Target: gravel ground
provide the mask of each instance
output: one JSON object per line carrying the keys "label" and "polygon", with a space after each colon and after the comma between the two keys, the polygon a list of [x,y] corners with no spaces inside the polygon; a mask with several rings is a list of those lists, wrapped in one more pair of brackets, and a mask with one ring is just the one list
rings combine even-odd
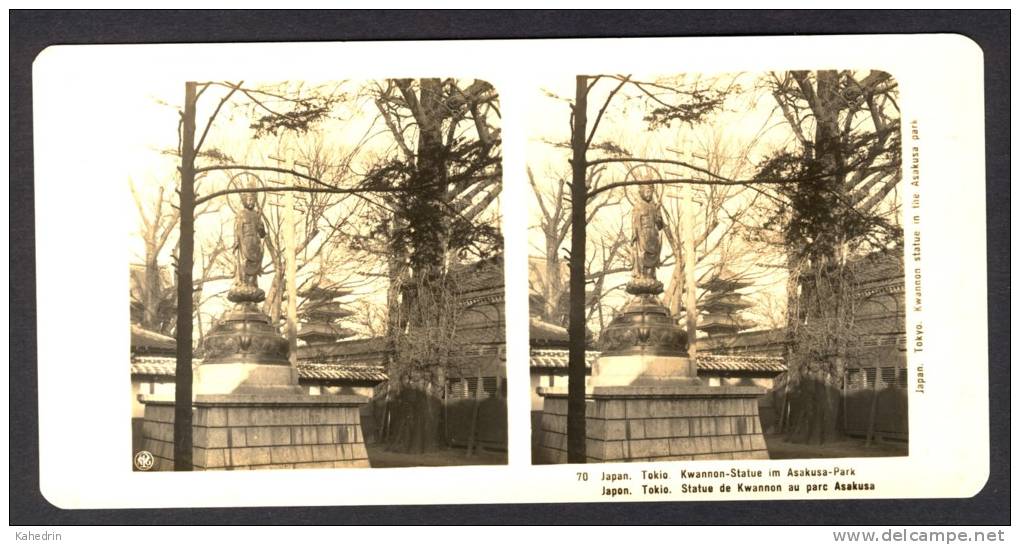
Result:
{"label": "gravel ground", "polygon": [[370,463],[373,468],[398,467],[486,465],[505,465],[507,461],[507,452],[477,450],[471,458],[467,457],[467,451],[463,448],[451,448],[424,454],[405,454],[386,451],[380,444],[370,444],[366,446],[368,452]]}
{"label": "gravel ground", "polygon": [[856,457],[881,457],[908,456],[908,444],[899,442],[873,442],[871,446],[865,446],[865,439],[848,438],[839,441],[822,445],[811,445],[792,443],[785,441],[782,435],[765,435],[766,441],[771,459],[835,458]]}

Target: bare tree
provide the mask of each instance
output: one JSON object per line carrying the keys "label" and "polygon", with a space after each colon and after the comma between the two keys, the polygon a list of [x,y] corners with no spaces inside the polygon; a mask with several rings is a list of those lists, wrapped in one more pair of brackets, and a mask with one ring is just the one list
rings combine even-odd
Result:
{"label": "bare tree", "polygon": [[[129,186],[138,212],[141,225],[139,232],[144,245],[143,268],[139,287],[141,291],[142,315],[141,325],[147,329],[170,335],[175,335],[177,301],[175,275],[163,275],[164,267],[160,265],[160,258],[167,258],[176,263],[179,242],[175,235],[180,217],[179,209],[172,203],[165,185],[157,185],[157,192],[152,204],[147,206],[145,200],[138,192],[133,180],[129,180]],[[229,277],[214,271],[219,267],[222,254],[222,237],[218,237],[206,250],[200,274],[192,281],[196,297],[200,301],[205,284]],[[215,214],[220,210],[207,205],[196,212],[195,217]],[[199,313],[196,307],[195,314],[197,319]]]}
{"label": "bare tree", "polygon": [[150,209],[138,192],[132,179],[128,181],[141,223],[140,233],[144,244],[144,270],[141,285],[141,301],[143,308],[141,325],[147,329],[169,334],[172,326],[172,313],[175,306],[174,290],[175,286],[163,286],[160,272],[159,259],[177,226],[179,218],[179,210],[172,206],[163,186],[159,186],[154,205]]}
{"label": "bare tree", "polygon": [[[564,297],[566,293],[563,281],[564,243],[570,231],[571,198],[565,191],[567,184],[567,176],[553,176],[553,182],[537,181],[530,167],[526,171],[541,214],[538,227],[542,232],[545,244],[542,248],[544,269],[541,282],[544,309],[540,313],[545,321],[565,326],[568,321]],[[601,311],[605,276],[623,270],[627,267],[619,262],[623,233],[618,229],[613,235],[613,241],[598,240],[592,248],[595,253],[602,249],[600,261],[589,259],[586,269],[586,281],[592,285],[593,295],[589,298],[587,317]],[[591,224],[601,209],[620,204],[620,195],[608,193],[588,207],[586,221]],[[605,168],[591,170],[588,174],[588,186],[598,187]]]}

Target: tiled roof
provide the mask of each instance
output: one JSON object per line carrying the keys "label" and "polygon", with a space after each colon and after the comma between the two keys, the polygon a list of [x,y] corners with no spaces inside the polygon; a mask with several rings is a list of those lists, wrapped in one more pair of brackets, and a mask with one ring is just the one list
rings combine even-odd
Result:
{"label": "tiled roof", "polygon": [[[172,357],[134,357],[131,363],[131,375],[167,376],[171,377],[175,375],[176,362],[176,358]],[[193,367],[200,363],[200,360],[193,360]]]}
{"label": "tiled roof", "polygon": [[343,380],[366,381],[382,382],[388,379],[383,367],[374,365],[340,364],[334,363],[330,364],[298,363],[299,378],[307,379],[330,380]]}
{"label": "tiled roof", "polygon": [[696,357],[699,370],[722,372],[769,372],[780,373],[786,371],[787,367],[783,358],[771,356],[728,355],[700,354]]}
{"label": "tiled roof", "polygon": [[[298,370],[300,379],[323,380],[375,381],[380,383],[388,378],[382,366],[369,364],[345,363],[298,363]],[[171,357],[136,357],[131,364],[131,375],[138,375],[172,377],[175,375],[176,359]],[[195,360],[193,365],[198,365],[201,360]]]}
{"label": "tiled roof", "polygon": [[[726,355],[699,354],[697,358],[698,369],[717,372],[765,372],[779,373],[788,370],[782,357],[766,356]],[[563,349],[533,349],[530,355],[530,367],[545,369],[549,368],[564,369],[568,367],[568,351]],[[593,361],[600,353],[596,351],[586,351],[586,368],[590,368]]]}
{"label": "tiled roof", "polygon": [[304,345],[298,347],[298,357],[299,361],[309,360],[313,361],[337,358],[346,358],[370,360],[385,358],[386,339],[382,337],[373,337],[364,339],[344,340],[339,342]]}
{"label": "tiled roof", "polygon": [[[566,369],[568,366],[568,350],[564,349],[532,349],[530,355],[530,368],[559,368]],[[585,351],[585,360],[586,368],[590,369],[593,361],[600,353],[596,351]]]}
{"label": "tiled roof", "polygon": [[504,280],[503,260],[497,256],[488,259],[471,263],[454,265],[449,272],[449,276],[454,282],[456,290],[462,297],[472,292],[489,291],[503,292]]}

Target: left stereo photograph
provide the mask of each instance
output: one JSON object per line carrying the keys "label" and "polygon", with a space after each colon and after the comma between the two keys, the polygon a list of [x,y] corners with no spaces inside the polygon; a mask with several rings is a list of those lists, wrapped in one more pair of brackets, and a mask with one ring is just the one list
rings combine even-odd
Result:
{"label": "left stereo photograph", "polygon": [[507,399],[503,245],[500,205],[503,172],[499,96],[495,87],[482,79],[430,78],[329,81],[164,81],[140,94],[132,105],[141,131],[126,157],[125,201],[133,218],[125,289],[130,301],[130,388],[131,461],[134,471],[400,467],[507,464]]}

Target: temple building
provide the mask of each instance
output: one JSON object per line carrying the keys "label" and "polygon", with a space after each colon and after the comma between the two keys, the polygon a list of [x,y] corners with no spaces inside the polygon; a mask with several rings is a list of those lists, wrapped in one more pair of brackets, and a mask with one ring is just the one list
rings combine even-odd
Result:
{"label": "temple building", "polygon": [[[855,275],[853,337],[846,362],[846,373],[843,379],[840,423],[845,433],[852,436],[865,436],[870,432],[881,439],[904,440],[908,439],[907,400],[907,369],[904,276],[902,248],[855,259],[851,264]],[[782,328],[734,332],[732,328],[699,339],[699,360],[703,353],[747,357],[785,357],[787,349],[786,330]],[[786,404],[787,374],[774,376],[772,390],[761,400],[763,425],[776,424],[774,431],[781,431],[783,413],[789,409]]]}

